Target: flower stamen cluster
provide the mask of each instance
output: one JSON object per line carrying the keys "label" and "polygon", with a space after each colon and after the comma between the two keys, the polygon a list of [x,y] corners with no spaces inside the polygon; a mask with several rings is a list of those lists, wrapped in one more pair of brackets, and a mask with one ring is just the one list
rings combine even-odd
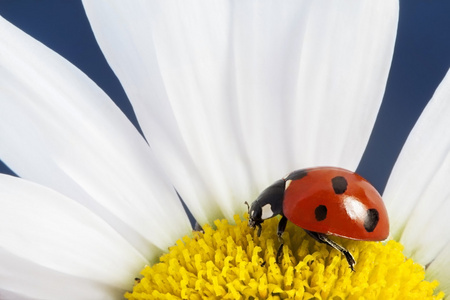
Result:
{"label": "flower stamen cluster", "polygon": [[357,262],[355,272],[351,271],[345,258],[337,251],[317,242],[305,234],[303,230],[291,224],[288,225],[283,236],[285,243],[281,265],[276,263],[278,242],[276,233],[277,217],[264,222],[261,237],[257,236],[255,231],[247,226],[247,222],[235,215],[235,225],[229,224],[227,220],[218,220],[214,221],[215,229],[208,225],[204,225],[204,233],[195,232],[193,237],[185,237],[160,258],[160,262],[152,266],[146,266],[142,272],[143,277],[125,297],[130,300],[147,299],[310,299],[444,299],[444,292],[437,292],[438,282],[425,281],[425,272],[422,266],[405,257],[402,252],[404,246],[393,240],[386,243],[354,241],[345,239],[335,238],[353,254]]}

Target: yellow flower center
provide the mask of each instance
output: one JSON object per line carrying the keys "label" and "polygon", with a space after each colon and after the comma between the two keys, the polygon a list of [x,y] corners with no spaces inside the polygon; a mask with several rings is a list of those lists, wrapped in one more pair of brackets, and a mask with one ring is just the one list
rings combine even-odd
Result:
{"label": "yellow flower center", "polygon": [[126,293],[125,298],[132,299],[335,299],[444,299],[444,293],[435,291],[438,285],[437,281],[429,282],[424,280],[425,272],[422,266],[405,257],[402,252],[404,246],[392,240],[385,243],[356,241],[332,237],[350,251],[356,260],[355,271],[351,271],[345,257],[339,252],[310,238],[303,230],[289,223],[283,236],[285,244],[283,251],[281,264],[277,264],[276,257],[279,243],[276,234],[278,219],[274,218],[264,221],[261,237],[238,216],[234,217],[236,225],[231,225],[225,220],[218,220],[214,222],[216,229],[208,225],[203,226],[204,233],[195,232],[193,237],[185,237],[160,258],[160,262],[152,266],[146,266],[142,271],[143,278],[138,280],[131,293]]}

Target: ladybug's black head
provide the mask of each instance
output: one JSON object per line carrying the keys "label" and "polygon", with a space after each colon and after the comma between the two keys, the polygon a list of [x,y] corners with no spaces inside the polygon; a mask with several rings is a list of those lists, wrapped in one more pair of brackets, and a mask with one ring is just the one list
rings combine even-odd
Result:
{"label": "ladybug's black head", "polygon": [[262,209],[260,205],[259,206],[258,201],[254,201],[251,206],[246,202],[244,203],[248,206],[248,210],[249,218],[248,225],[251,229],[252,228],[258,227],[258,236],[260,236],[261,230],[261,224],[264,220],[263,221],[261,217],[262,215]]}
{"label": "ladybug's black head", "polygon": [[249,220],[248,224],[250,228],[258,227],[258,237],[261,232],[261,225],[265,219],[271,218],[282,213],[283,199],[284,195],[285,181],[282,179],[277,181],[273,184],[264,190],[258,197],[250,206],[246,203],[248,207]]}

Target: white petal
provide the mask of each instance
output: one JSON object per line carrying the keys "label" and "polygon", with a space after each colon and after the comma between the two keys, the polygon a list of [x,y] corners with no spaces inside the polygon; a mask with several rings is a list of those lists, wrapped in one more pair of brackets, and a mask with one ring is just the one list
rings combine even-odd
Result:
{"label": "white petal", "polygon": [[[86,299],[123,299],[124,288],[115,287],[105,283],[90,279],[83,278],[59,272],[37,264],[27,259],[20,258],[16,255],[0,249],[0,260],[2,267],[0,267],[0,276],[1,280],[0,287],[0,299],[16,300],[21,299],[71,299],[75,300]],[[124,278],[124,282],[129,284],[127,288],[129,291],[132,286],[131,278]]]}
{"label": "white petal", "polygon": [[[386,187],[384,197],[388,211],[390,215],[391,231],[392,237],[405,245],[405,253],[424,265],[428,265],[445,247],[445,256],[450,257],[450,253],[446,247],[450,241],[450,224],[448,220],[450,209],[450,83],[450,72],[448,72],[412,130],[404,146],[394,167]],[[446,268],[449,273],[450,268]]]}
{"label": "white petal", "polygon": [[449,240],[443,249],[431,263],[427,269],[426,275],[426,279],[430,281],[438,280],[440,284],[439,283],[438,289],[444,291],[447,296],[447,298],[450,293],[450,243]]}
{"label": "white petal", "polygon": [[31,297],[26,297],[18,293],[15,293],[8,290],[4,290],[0,289],[0,299],[17,300],[29,300],[36,299]]}
{"label": "white petal", "polygon": [[120,1],[83,1],[84,5],[96,37],[108,61],[123,85],[133,105],[146,137],[157,156],[162,159],[177,189],[200,221],[206,221],[210,212],[219,210],[227,217],[246,208],[242,202],[251,200],[263,187],[291,170],[312,165],[335,165],[355,169],[367,143],[384,91],[392,55],[397,25],[398,3],[394,1],[310,1],[277,2],[261,1],[212,2],[166,1],[127,3]]}
{"label": "white petal", "polygon": [[145,255],[152,255],[152,245],[164,249],[190,230],[187,218],[172,185],[162,177],[163,172],[156,163],[147,144],[118,108],[113,103],[90,79],[58,55],[0,18],[0,65],[0,158],[20,176],[50,187],[79,202],[98,214],[107,221]]}
{"label": "white petal", "polygon": [[[106,223],[80,204],[62,195],[42,186],[12,176],[0,175],[0,237],[0,289],[43,299],[64,299],[68,296],[73,299],[77,299],[76,295],[92,293],[98,295],[114,294],[119,295],[132,286],[133,279],[147,262],[130,244]],[[84,288],[89,290],[76,292],[77,288]]]}

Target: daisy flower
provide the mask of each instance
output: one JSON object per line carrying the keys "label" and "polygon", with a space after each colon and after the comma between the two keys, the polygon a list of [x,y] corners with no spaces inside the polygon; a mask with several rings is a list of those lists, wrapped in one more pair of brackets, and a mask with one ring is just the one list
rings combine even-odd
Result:
{"label": "daisy flower", "polygon": [[[448,148],[450,144],[450,74],[444,79],[412,131],[393,170],[383,196],[391,221],[391,238],[387,243],[341,241],[354,253],[357,263],[354,274],[339,253],[313,242],[298,228],[288,225],[282,265],[275,262],[276,220],[265,222],[262,237],[257,237],[244,220],[245,201],[251,202],[261,190],[291,170],[326,164],[355,170],[364,151],[382,99],[393,51],[398,17],[398,2],[385,0],[345,2],[296,1],[273,4],[269,2],[206,2],[194,6],[184,2],[84,1],[86,12],[100,47],[129,97],[143,132],[143,138],[123,114],[93,81],[62,57],[0,18],[0,157],[19,177],[0,175],[0,299],[117,299],[125,296],[130,299],[272,298],[337,299],[391,297],[442,298],[450,292],[450,227],[445,221],[450,207],[448,182],[450,171]],[[203,228],[205,233],[193,233],[180,197]],[[132,284],[141,270],[143,278]]]}

